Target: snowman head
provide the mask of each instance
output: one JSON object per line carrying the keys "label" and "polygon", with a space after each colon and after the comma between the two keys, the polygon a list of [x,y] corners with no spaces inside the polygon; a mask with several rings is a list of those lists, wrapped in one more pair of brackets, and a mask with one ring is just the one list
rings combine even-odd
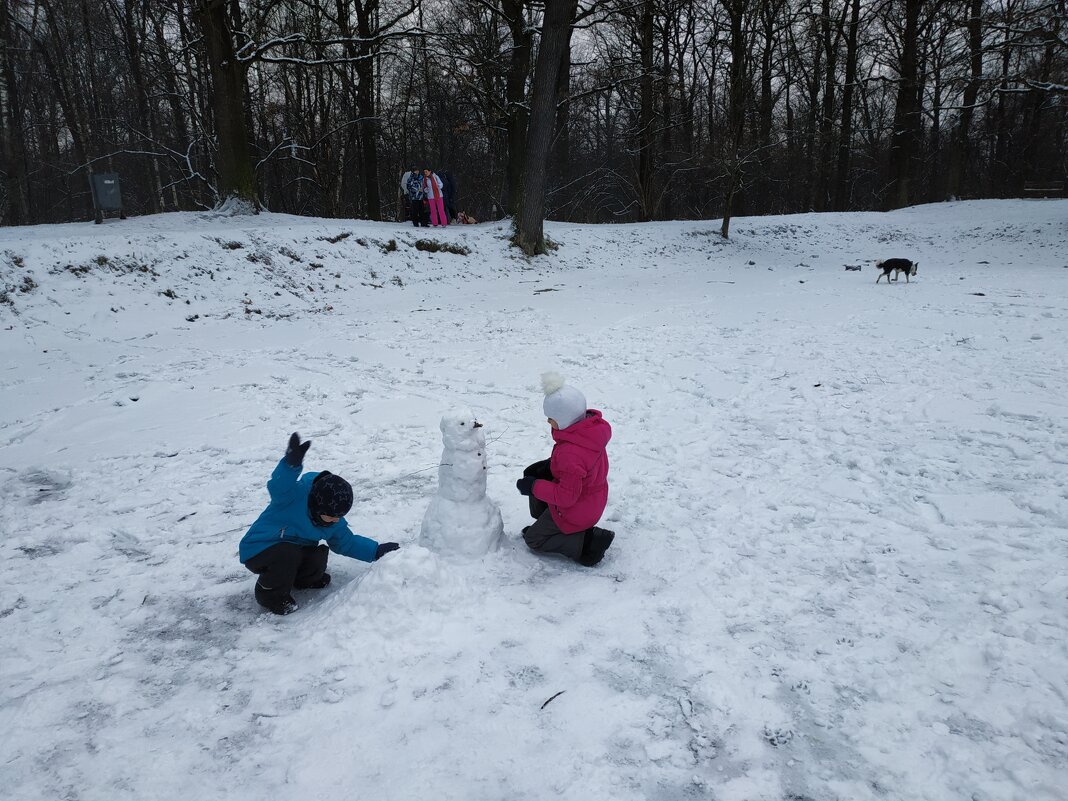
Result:
{"label": "snowman head", "polygon": [[484,428],[476,419],[469,408],[459,408],[448,413],[443,416],[440,423],[445,448],[455,450],[474,450],[484,448],[485,442]]}

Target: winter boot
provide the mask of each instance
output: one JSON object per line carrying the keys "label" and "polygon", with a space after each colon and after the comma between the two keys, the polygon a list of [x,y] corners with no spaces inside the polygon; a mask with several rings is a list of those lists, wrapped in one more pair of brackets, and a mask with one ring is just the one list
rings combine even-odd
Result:
{"label": "winter boot", "polygon": [[299,608],[289,592],[279,593],[277,589],[266,589],[257,581],[255,588],[255,597],[258,603],[272,613],[278,615],[287,615],[295,611]]}
{"label": "winter boot", "polygon": [[324,573],[319,579],[311,583],[305,584],[296,584],[294,585],[296,589],[322,589],[328,586],[331,581],[331,575],[328,573]]}
{"label": "winter boot", "polygon": [[615,535],[613,531],[596,527],[593,527],[585,531],[581,555],[578,560],[584,566],[591,567],[599,563],[602,559],[606,551],[610,547]]}

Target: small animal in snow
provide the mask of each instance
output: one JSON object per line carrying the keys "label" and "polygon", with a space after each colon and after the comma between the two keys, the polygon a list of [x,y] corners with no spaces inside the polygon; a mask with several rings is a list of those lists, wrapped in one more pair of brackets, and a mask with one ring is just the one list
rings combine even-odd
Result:
{"label": "small animal in snow", "polygon": [[901,258],[891,258],[876,263],[876,269],[883,271],[877,278],[877,284],[883,276],[887,277],[887,283],[891,281],[890,274],[894,274],[893,280],[897,281],[903,272],[906,277],[906,283],[909,283],[909,276],[914,276],[917,274],[918,264],[909,259]]}

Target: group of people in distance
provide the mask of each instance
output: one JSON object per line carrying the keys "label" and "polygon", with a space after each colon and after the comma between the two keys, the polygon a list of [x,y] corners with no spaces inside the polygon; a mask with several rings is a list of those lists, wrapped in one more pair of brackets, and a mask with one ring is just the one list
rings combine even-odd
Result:
{"label": "group of people in distance", "polygon": [[463,211],[456,211],[456,186],[451,172],[444,171],[439,174],[428,167],[420,169],[413,165],[402,174],[400,182],[400,195],[404,205],[406,218],[410,220],[415,227],[445,227],[451,223],[462,223],[467,224],[477,222]]}

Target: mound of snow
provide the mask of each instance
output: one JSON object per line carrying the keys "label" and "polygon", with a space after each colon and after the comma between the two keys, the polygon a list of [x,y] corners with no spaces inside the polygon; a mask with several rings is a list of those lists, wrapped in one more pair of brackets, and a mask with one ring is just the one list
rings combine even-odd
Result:
{"label": "mound of snow", "polygon": [[228,198],[211,211],[202,213],[205,219],[229,218],[253,215],[257,213],[257,209],[253,203],[233,195]]}
{"label": "mound of snow", "polygon": [[384,627],[417,618],[428,610],[451,604],[468,594],[468,582],[436,554],[419,545],[405,545],[374,563],[361,581],[354,582],[336,594],[332,607],[348,609],[360,619],[373,618],[381,622],[385,618]]}

